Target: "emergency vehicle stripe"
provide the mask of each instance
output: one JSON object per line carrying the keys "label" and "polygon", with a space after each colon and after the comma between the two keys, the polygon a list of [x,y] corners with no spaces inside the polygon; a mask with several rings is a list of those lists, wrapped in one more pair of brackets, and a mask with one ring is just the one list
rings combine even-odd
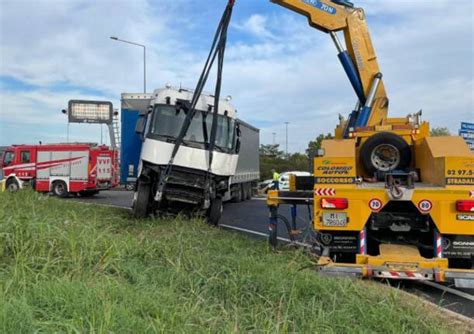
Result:
{"label": "emergency vehicle stripe", "polygon": [[383,271],[377,276],[381,277],[392,278],[405,278],[409,279],[416,278],[424,278],[423,274],[409,271]]}
{"label": "emergency vehicle stripe", "polygon": [[315,195],[320,196],[332,196],[336,194],[336,190],[333,188],[319,188],[315,189]]}
{"label": "emergency vehicle stripe", "polygon": [[17,165],[8,166],[3,168],[5,171],[13,169],[29,170],[33,170],[36,168],[40,169],[49,168],[53,166],[51,165],[58,165],[62,163],[68,162],[72,162],[83,158],[85,157],[76,157],[72,158],[58,160],[54,160],[36,163],[16,164]]}
{"label": "emergency vehicle stripe", "polygon": [[28,171],[35,170],[36,167],[32,166],[34,167],[17,168],[19,172],[24,171]]}
{"label": "emergency vehicle stripe", "polygon": [[85,158],[83,157],[75,157],[74,158],[70,158],[64,159],[47,161],[43,162],[40,162],[37,164],[38,168],[43,167],[46,165],[55,164],[59,164],[67,162],[72,162],[81,159]]}
{"label": "emergency vehicle stripe", "polygon": [[435,256],[438,258],[442,258],[443,256],[443,238],[441,234],[437,231],[435,231],[434,241],[435,243]]}
{"label": "emergency vehicle stripe", "polygon": [[24,164],[20,164],[9,166],[3,168],[4,170],[8,170],[18,168],[20,168],[24,169],[22,168],[34,167],[35,165],[35,163],[26,163]]}
{"label": "emergency vehicle stripe", "polygon": [[46,162],[38,163],[37,168],[38,170],[45,169],[46,169],[59,166],[62,164],[69,162],[73,162],[81,159],[85,157],[75,157],[77,158],[73,158],[58,160],[50,161]]}
{"label": "emergency vehicle stripe", "polygon": [[363,255],[365,255],[367,254],[366,243],[366,227],[359,232],[359,253]]}

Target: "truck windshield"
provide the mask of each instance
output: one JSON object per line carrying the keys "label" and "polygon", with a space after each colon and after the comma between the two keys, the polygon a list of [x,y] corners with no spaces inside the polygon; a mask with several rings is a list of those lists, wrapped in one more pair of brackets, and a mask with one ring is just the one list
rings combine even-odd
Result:
{"label": "truck windshield", "polygon": [[[154,110],[151,123],[148,137],[161,140],[167,140],[174,141],[179,134],[186,115],[183,110],[178,110],[173,106],[167,106],[157,105]],[[194,146],[198,145],[203,148],[209,143],[212,121],[212,114],[197,110],[183,142],[186,145]],[[231,152],[234,147],[235,125],[235,120],[223,115],[218,115],[217,122],[217,128],[215,145],[218,151]]]}

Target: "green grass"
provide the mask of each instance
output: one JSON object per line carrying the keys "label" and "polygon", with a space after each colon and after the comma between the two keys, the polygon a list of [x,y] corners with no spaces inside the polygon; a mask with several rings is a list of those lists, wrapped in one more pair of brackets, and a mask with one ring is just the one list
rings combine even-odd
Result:
{"label": "green grass", "polygon": [[296,251],[283,251],[277,254],[268,249],[266,242],[210,227],[198,220],[134,220],[126,210],[86,205],[48,197],[26,191],[13,194],[0,193],[0,333],[60,332],[129,333],[162,332],[303,332],[307,333],[388,332],[447,332],[447,326],[415,302],[406,303],[398,293],[384,286],[340,279],[318,277],[306,254]]}

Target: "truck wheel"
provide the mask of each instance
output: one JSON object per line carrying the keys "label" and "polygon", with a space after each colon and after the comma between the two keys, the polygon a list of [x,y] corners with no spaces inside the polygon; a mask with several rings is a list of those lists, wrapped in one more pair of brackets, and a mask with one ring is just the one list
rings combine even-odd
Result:
{"label": "truck wheel", "polygon": [[220,198],[215,198],[211,203],[211,205],[208,210],[207,217],[207,221],[210,225],[217,226],[222,214],[223,208],[222,199]]}
{"label": "truck wheel", "polygon": [[368,138],[361,148],[360,153],[360,160],[368,174],[373,175],[376,171],[387,172],[397,169],[403,169],[408,167],[411,161],[411,148],[405,140],[396,134],[388,132],[380,132]]}
{"label": "truck wheel", "polygon": [[7,191],[12,193],[18,191],[20,188],[18,182],[13,178],[8,180],[7,180],[5,188],[6,190]]}
{"label": "truck wheel", "polygon": [[247,194],[245,195],[247,195],[246,199],[249,200],[252,198],[252,188],[251,183],[247,183],[246,185],[247,189]]}
{"label": "truck wheel", "polygon": [[236,188],[233,198],[232,197],[232,202],[237,203],[241,202],[242,198],[242,188],[240,184],[238,184],[237,183]]}
{"label": "truck wheel", "polygon": [[136,191],[136,199],[134,202],[133,208],[134,216],[137,218],[146,218],[149,213],[149,205],[151,189],[150,184],[146,184],[138,181],[138,185]]}
{"label": "truck wheel", "polygon": [[240,201],[245,201],[246,199],[246,188],[244,184],[240,184]]}
{"label": "truck wheel", "polygon": [[53,194],[58,197],[63,198],[67,197],[69,194],[67,190],[67,186],[65,182],[63,181],[56,181],[53,183],[52,190]]}
{"label": "truck wheel", "polygon": [[242,201],[246,201],[247,199],[247,187],[245,183],[242,183],[241,186],[241,199]]}

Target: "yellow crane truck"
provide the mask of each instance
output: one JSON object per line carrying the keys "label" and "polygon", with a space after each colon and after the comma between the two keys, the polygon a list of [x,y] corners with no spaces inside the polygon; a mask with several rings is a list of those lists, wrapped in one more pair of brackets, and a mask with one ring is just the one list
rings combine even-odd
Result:
{"label": "yellow crane truck", "polygon": [[[269,232],[275,231],[278,220],[278,207],[282,204],[308,204],[312,207],[313,225],[320,254],[318,269],[326,274],[452,282],[461,287],[474,287],[474,155],[460,136],[430,137],[429,123],[421,120],[421,111],[401,118],[387,118],[389,102],[363,10],[344,0],[271,0],[273,2],[307,17],[310,26],[330,35],[338,51],[338,57],[357,96],[357,105],[347,119],[340,116],[333,140],[324,140],[322,146],[314,160],[314,175],[310,177],[291,177],[289,191],[269,190],[267,201],[270,212]],[[345,41],[344,45],[339,38],[342,33]]]}

